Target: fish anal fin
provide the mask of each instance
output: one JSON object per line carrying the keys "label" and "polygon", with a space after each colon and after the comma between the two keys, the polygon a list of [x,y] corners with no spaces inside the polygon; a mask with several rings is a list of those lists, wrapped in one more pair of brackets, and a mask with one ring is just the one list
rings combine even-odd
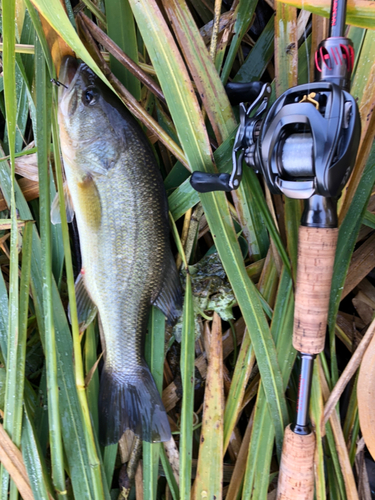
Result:
{"label": "fish anal fin", "polygon": [[[72,200],[67,183],[65,182],[63,186],[64,192],[64,197],[66,213],[68,223],[72,222],[74,216],[74,212]],[[51,206],[51,220],[52,224],[56,225],[57,224],[61,224],[61,218],[59,202],[59,195],[57,192]]]}
{"label": "fish anal fin", "polygon": [[[84,284],[83,276],[82,271],[76,280],[75,285],[75,289],[77,309],[78,320],[80,331],[84,331],[94,319],[97,313],[97,308],[89,296]],[[71,321],[70,305],[68,311],[69,320]]]}
{"label": "fish anal fin", "polygon": [[130,373],[113,371],[105,365],[101,375],[99,397],[99,420],[100,442],[104,447],[118,442],[125,431],[130,429],[143,440],[149,442],[156,442],[169,441],[171,434],[168,418],[151,373],[145,362],[141,366],[136,367],[134,373]]}
{"label": "fish anal fin", "polygon": [[173,259],[171,251],[169,251],[170,255],[168,268],[164,274],[164,280],[160,291],[156,298],[151,302],[162,311],[167,318],[168,322],[172,324],[179,318],[182,312],[182,293],[180,281],[175,263]]}

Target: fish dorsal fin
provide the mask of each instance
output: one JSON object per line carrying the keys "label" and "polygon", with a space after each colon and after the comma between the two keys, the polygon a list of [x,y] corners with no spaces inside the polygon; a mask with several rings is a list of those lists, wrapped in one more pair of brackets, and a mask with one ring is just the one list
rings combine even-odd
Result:
{"label": "fish dorsal fin", "polygon": [[[74,211],[72,201],[67,183],[65,182],[63,186],[64,192],[64,196],[66,212],[67,220],[68,223],[72,222],[74,215]],[[59,196],[57,192],[51,206],[51,220],[52,224],[56,225],[57,224],[61,224],[61,220],[59,202]]]}
{"label": "fish dorsal fin", "polygon": [[[97,313],[97,308],[89,296],[84,284],[83,276],[82,271],[77,278],[75,283],[75,287],[77,310],[78,319],[79,327],[80,331],[84,331],[94,319]],[[70,305],[68,311],[68,315],[70,322],[71,320]]]}
{"label": "fish dorsal fin", "polygon": [[177,269],[170,250],[169,252],[170,255],[169,260],[169,264],[164,275],[164,280],[160,291],[153,303],[157,307],[162,311],[167,318],[169,323],[172,324],[179,318],[182,312],[182,292]]}

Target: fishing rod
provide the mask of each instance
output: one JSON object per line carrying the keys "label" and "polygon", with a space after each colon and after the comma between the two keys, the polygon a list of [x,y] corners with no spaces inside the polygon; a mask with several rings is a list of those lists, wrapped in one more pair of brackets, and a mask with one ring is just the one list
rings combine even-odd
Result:
{"label": "fishing rod", "polygon": [[[231,174],[211,174],[194,171],[190,183],[198,192],[230,191],[238,188],[241,182],[243,161],[257,172],[261,171],[272,194],[285,194],[289,198],[304,200],[304,209],[299,230],[297,274],[296,278],[293,345],[300,354],[301,366],[295,422],[287,427],[285,431],[278,483],[278,500],[312,499],[314,492],[314,478],[313,465],[315,445],[315,436],[309,424],[308,417],[314,358],[324,349],[332,275],[338,234],[337,202],[354,166],[358,148],[361,128],[358,108],[355,100],[350,94],[350,83],[354,62],[354,51],[352,41],[345,37],[346,0],[332,0],[329,37],[321,42],[315,54],[315,82],[291,88],[284,92],[269,109],[271,86],[257,81],[247,84],[227,84],[227,92],[232,104],[240,104],[240,122],[233,150],[233,169]],[[243,102],[253,102],[247,109]]]}

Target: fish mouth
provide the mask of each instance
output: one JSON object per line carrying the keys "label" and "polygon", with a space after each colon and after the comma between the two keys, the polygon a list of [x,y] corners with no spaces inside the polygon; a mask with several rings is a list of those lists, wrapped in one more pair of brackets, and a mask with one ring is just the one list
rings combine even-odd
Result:
{"label": "fish mouth", "polygon": [[79,72],[80,63],[77,59],[71,56],[67,56],[63,58],[60,68],[59,81],[61,84],[59,87],[59,103],[65,95],[70,94],[74,87],[75,80],[78,78]]}

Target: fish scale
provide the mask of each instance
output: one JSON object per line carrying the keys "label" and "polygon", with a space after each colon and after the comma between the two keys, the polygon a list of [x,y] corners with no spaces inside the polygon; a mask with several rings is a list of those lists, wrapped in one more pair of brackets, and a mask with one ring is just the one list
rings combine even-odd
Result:
{"label": "fish scale", "polygon": [[105,363],[101,376],[99,400],[100,434],[101,443],[106,445],[117,442],[126,429],[131,429],[146,441],[164,441],[170,438],[169,423],[153,378],[143,358],[143,347],[150,305],[155,303],[171,322],[178,318],[181,307],[181,289],[170,246],[167,199],[162,179],[151,149],[139,125],[120,102],[93,73],[88,67],[68,57],[63,64],[59,79],[68,87],[59,89],[59,120],[63,156],[68,186],[77,220],[82,255],[83,271],[79,279],[83,281],[82,293],[87,293],[98,311],[101,322],[101,335],[105,356]]}

